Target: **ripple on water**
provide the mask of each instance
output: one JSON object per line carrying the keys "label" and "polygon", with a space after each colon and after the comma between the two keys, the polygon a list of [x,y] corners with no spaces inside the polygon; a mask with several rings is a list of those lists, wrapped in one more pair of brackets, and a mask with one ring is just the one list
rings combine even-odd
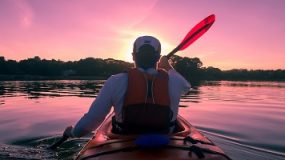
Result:
{"label": "ripple on water", "polygon": [[9,145],[4,144],[0,144],[0,159],[19,160],[35,160],[48,159],[52,159],[50,160],[56,159],[56,154],[48,151],[41,148],[37,148],[25,146]]}
{"label": "ripple on water", "polygon": [[23,139],[16,141],[12,142],[10,145],[4,144],[0,144],[0,159],[19,160],[52,160],[61,159],[70,160],[74,159],[74,157],[80,150],[84,144],[88,141],[90,137],[85,138],[68,140],[55,150],[51,150],[47,149],[49,146],[53,144],[61,138],[61,136],[56,136],[58,137],[42,137],[27,139]]}
{"label": "ripple on water", "polygon": [[[282,145],[272,144],[266,144],[261,142],[256,144],[252,142],[242,141],[246,139],[245,135],[239,134],[235,132],[227,132],[219,130],[212,128],[196,127],[200,130],[208,137],[211,139],[214,139],[217,144],[222,148],[226,148],[227,151],[233,150],[231,154],[232,158],[235,159],[262,159],[267,160],[269,156],[273,160],[284,160],[285,155],[283,152],[284,149]],[[238,155],[234,154],[236,153],[240,153]],[[242,153],[246,153],[244,155],[240,154]]]}
{"label": "ripple on water", "polygon": [[[285,111],[285,83],[281,82],[242,82],[220,81],[211,81],[201,85],[192,90],[186,95],[182,97],[181,104],[188,107],[183,107],[179,112],[190,122],[201,130],[230,156],[235,160],[252,160],[256,159],[261,160],[278,160],[285,159],[284,145],[285,143],[284,133]],[[77,121],[87,109],[102,86],[104,81],[17,81],[0,82],[0,138],[2,143],[9,143],[10,145],[4,144],[0,144],[0,159],[73,159],[73,156],[79,151],[81,147],[89,139],[77,139],[69,141],[61,146],[56,152],[45,149],[60,137],[37,137],[40,135],[54,135],[62,132],[62,128],[71,123]],[[26,136],[38,138],[27,139]],[[43,129],[42,126],[48,126]],[[10,144],[9,141],[15,141]],[[181,110],[185,110],[184,114]],[[17,141],[13,140],[21,139]]]}

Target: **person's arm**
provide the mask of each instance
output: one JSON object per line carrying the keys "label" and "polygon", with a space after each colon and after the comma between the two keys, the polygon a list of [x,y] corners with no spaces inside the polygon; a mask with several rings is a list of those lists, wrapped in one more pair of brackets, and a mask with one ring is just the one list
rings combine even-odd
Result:
{"label": "person's arm", "polygon": [[162,56],[159,61],[158,64],[158,68],[159,68],[163,69],[167,71],[172,70],[174,70],[173,66],[171,65],[167,57],[166,56]]}
{"label": "person's arm", "polygon": [[113,88],[112,84],[113,82],[112,77],[107,80],[96,98],[93,102],[89,110],[77,123],[74,128],[71,126],[67,127],[64,133],[66,135],[70,137],[81,137],[89,133],[97,128],[103,121],[107,115],[109,113],[112,106],[112,98]]}
{"label": "person's arm", "polygon": [[171,84],[175,84],[176,89],[179,89],[181,91],[180,95],[186,94],[188,93],[191,87],[191,84],[179,73],[174,69],[172,69],[168,71],[168,76],[169,74]]}
{"label": "person's arm", "polygon": [[159,63],[158,64],[158,68],[161,68],[166,70],[171,78],[171,82],[172,81],[176,83],[173,83],[179,85],[175,87],[179,87],[182,93],[180,94],[184,94],[186,93],[190,90],[191,86],[189,82],[181,75],[176,71],[170,63],[167,57],[166,56],[162,56],[160,59]]}

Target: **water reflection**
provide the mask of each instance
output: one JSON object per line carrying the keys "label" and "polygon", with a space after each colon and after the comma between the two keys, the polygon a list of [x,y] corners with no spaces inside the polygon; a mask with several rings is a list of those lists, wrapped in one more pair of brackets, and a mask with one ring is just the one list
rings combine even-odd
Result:
{"label": "water reflection", "polygon": [[[67,96],[88,97],[96,97],[101,87],[103,86],[104,82],[103,80],[76,80],[72,81],[68,80],[60,80],[56,81],[0,81],[0,105],[2,105],[6,102],[1,98],[8,97],[17,97],[21,96],[25,97],[29,99],[36,99],[44,97],[63,97]],[[182,96],[181,102],[184,103],[190,102],[193,103],[199,103],[204,100],[216,100],[228,102],[230,101],[241,102],[246,100],[257,101],[262,100],[265,98],[269,98],[264,93],[264,88],[270,88],[270,90],[275,88],[284,89],[285,87],[285,82],[250,82],[236,81],[238,82],[230,81],[205,81],[201,82],[192,84],[192,88],[187,94]],[[255,96],[257,90],[262,90],[260,96]],[[275,94],[270,98],[276,99]],[[224,96],[218,96],[222,92]],[[246,89],[250,87],[250,90]],[[255,90],[252,88],[257,88]]]}
{"label": "water reflection", "polygon": [[87,81],[8,81],[0,82],[0,98],[7,97],[15,97],[24,96],[30,99],[35,99],[43,97],[60,97],[67,96],[90,97],[96,97],[97,94],[102,86],[104,82],[105,81],[89,81],[85,80]]}
{"label": "water reflection", "polygon": [[240,87],[261,87],[278,88],[285,88],[285,82],[273,82],[265,81],[267,82],[261,81],[229,81],[204,81],[198,84],[200,85],[197,86],[223,86]]}
{"label": "water reflection", "polygon": [[198,103],[208,101],[217,101],[225,103],[232,103],[230,102],[239,103],[250,103],[262,105],[273,104],[277,104],[282,105],[285,101],[285,92],[281,92],[285,90],[285,82],[263,82],[241,81],[204,81],[197,86],[193,86],[189,93],[183,96],[181,102],[189,102]]}
{"label": "water reflection", "polygon": [[[220,81],[206,81],[194,86],[187,94],[182,97],[181,104],[189,107],[180,108],[179,113],[191,123],[196,126],[227,152],[234,159],[274,159],[279,160],[281,156],[285,156],[284,149],[285,140],[284,136],[285,110],[285,82],[242,82]],[[26,158],[31,159],[37,157],[50,159],[58,157],[46,151],[38,148],[52,144],[59,136],[67,125],[74,124],[85,113],[103,85],[105,81],[94,81],[86,80],[84,81],[0,81],[0,159],[2,155],[18,153],[14,156],[20,158],[21,154],[34,153],[34,150],[20,151],[26,149],[6,145],[1,143],[14,144],[22,146],[35,147],[35,151],[43,152],[43,156],[39,155]],[[67,143],[68,147],[63,147],[57,154],[66,159],[76,153],[82,147],[72,148],[75,145],[83,145],[89,137],[83,141],[78,140]],[[1,149],[8,147],[12,152]],[[68,150],[69,146],[73,149]]]}
{"label": "water reflection", "polygon": [[[46,97],[63,97],[67,96],[86,97],[96,97],[99,91],[103,85],[105,81],[91,80],[83,80],[77,81],[79,80],[69,81],[60,80],[58,81],[6,81],[0,82],[0,99],[6,97],[18,97],[22,96],[31,99],[36,99]],[[200,92],[199,88],[201,84],[196,83],[196,86],[193,86],[189,92],[185,95],[183,95],[181,102],[188,102],[199,103],[199,96]],[[4,100],[0,100],[0,105],[4,104]]]}

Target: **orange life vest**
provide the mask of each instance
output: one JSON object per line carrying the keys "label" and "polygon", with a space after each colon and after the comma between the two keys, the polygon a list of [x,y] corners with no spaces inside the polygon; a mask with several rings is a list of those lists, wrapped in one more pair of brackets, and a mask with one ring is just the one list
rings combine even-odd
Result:
{"label": "orange life vest", "polygon": [[163,70],[158,70],[158,74],[152,75],[142,72],[135,68],[128,70],[128,85],[126,93],[123,107],[122,112],[122,122],[120,126],[122,130],[121,132],[125,134],[140,133],[168,133],[171,125],[171,120],[173,116],[172,111],[170,107],[170,101],[168,84],[169,78],[167,72]]}

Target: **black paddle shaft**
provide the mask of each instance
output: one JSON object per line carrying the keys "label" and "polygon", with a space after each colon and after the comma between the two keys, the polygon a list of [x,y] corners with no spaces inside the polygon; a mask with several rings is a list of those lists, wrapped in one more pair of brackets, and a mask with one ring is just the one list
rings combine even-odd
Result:
{"label": "black paddle shaft", "polygon": [[65,135],[63,135],[60,140],[55,143],[49,147],[47,148],[50,149],[55,150],[56,148],[66,141],[69,137]]}

